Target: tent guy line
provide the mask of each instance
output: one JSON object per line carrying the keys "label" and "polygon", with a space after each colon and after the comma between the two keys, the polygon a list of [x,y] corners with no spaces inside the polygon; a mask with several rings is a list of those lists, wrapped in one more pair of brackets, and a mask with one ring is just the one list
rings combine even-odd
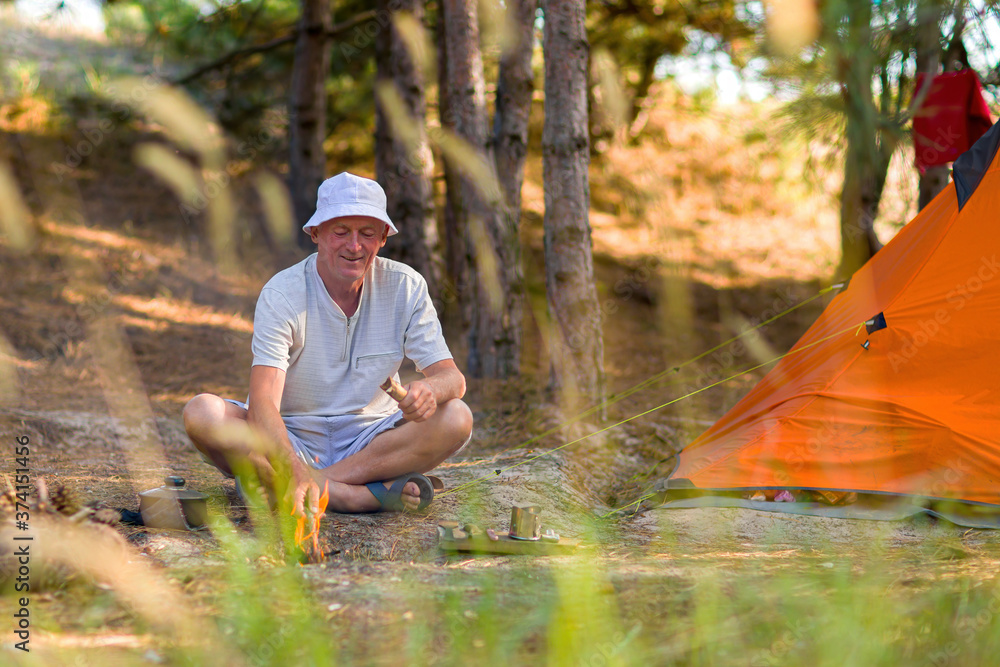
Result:
{"label": "tent guy line", "polygon": [[496,453],[496,455],[502,454],[512,450],[525,447],[589,416],[661,381],[667,376],[678,372],[682,369],[746,336],[819,298],[832,291],[840,289],[846,286],[847,282],[841,282],[824,288],[808,298],[720,343],[713,347],[677,365],[653,375],[632,387],[610,397],[604,401],[529,439],[506,448]]}
{"label": "tent guy line", "polygon": [[[527,464],[591,437],[611,430],[634,420],[652,413],[679,402],[690,397],[753,371],[777,362],[788,356],[811,348],[833,338],[853,331],[856,332],[860,329],[856,323],[851,326],[808,344],[798,348],[794,348],[783,354],[764,362],[707,385],[655,407],[649,409],[569,442],[526,459],[497,470],[490,474],[482,476],[452,489],[438,493],[438,497],[449,495],[473,486],[483,481],[495,479],[504,473],[522,465]],[[864,321],[859,325],[864,327]]]}

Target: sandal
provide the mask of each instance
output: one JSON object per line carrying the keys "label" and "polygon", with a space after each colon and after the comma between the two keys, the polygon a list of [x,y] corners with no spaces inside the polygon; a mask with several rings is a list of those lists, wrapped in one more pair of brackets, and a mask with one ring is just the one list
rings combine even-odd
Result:
{"label": "sandal", "polygon": [[382,482],[372,482],[365,485],[380,503],[381,507],[380,511],[403,511],[407,509],[401,499],[403,487],[409,482],[415,482],[420,490],[420,502],[416,510],[423,510],[433,499],[435,488],[431,481],[425,476],[416,472],[398,477],[388,490]]}

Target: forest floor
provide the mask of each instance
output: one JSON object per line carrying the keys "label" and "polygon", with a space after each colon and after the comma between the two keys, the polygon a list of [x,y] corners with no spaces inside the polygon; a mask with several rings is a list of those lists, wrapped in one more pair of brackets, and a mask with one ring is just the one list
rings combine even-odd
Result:
{"label": "forest floor", "polygon": [[[523,238],[528,299],[522,380],[506,382],[470,380],[467,398],[477,420],[472,444],[438,470],[448,490],[477,482],[436,500],[425,514],[326,515],[319,539],[326,563],[287,567],[280,550],[266,540],[268,519],[242,508],[229,481],[199,460],[183,431],[179,413],[187,399],[202,390],[238,398],[246,395],[254,303],[260,286],[277,269],[303,255],[268,252],[249,178],[237,177],[229,187],[239,208],[239,269],[221,272],[168,189],[133,164],[132,149],[141,140],[162,139],[155,127],[121,127],[92,140],[95,115],[58,122],[49,103],[29,91],[0,108],[1,150],[12,165],[42,237],[29,254],[0,244],[0,324],[7,363],[0,389],[0,473],[13,473],[15,438],[29,438],[31,476],[71,487],[85,500],[136,510],[139,493],[174,473],[208,495],[218,528],[193,534],[117,526],[120,573],[141,572],[141,577],[56,576],[33,592],[31,649],[46,663],[88,665],[221,661],[231,665],[339,658],[369,664],[486,662],[784,664],[811,662],[985,664],[1000,634],[999,535],[920,520],[886,523],[826,519],[727,509],[618,512],[670,472],[674,454],[732,406],[765,372],[740,372],[788,349],[823,309],[820,298],[762,329],[761,344],[738,355],[724,347],[671,378],[609,406],[608,425],[667,402],[711,378],[731,378],[715,388],[537,459],[533,456],[603,428],[596,418],[574,423],[546,392],[541,165],[533,153],[525,177]],[[609,389],[613,396],[726,340],[739,330],[813,297],[832,275],[837,253],[836,168],[805,166],[826,157],[821,148],[783,139],[768,107],[702,105],[663,89],[638,145],[612,145],[591,167],[595,259]],[[450,518],[504,530],[513,503],[541,506],[543,526],[585,543],[580,555],[551,558],[449,555],[438,550],[436,524]],[[895,186],[878,225],[884,241],[907,219],[912,192],[904,169],[894,167]],[[0,596],[0,618],[12,619],[16,598]],[[21,660],[5,625],[2,654]],[[347,168],[371,174],[371,164],[330,164],[329,173]],[[464,358],[461,337],[450,332],[457,360]],[[74,151],[89,140],[92,145],[78,163]]]}

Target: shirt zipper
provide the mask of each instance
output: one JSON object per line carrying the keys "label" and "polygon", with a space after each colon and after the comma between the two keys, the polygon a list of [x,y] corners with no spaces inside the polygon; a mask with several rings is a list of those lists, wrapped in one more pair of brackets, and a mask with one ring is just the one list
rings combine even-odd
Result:
{"label": "shirt zipper", "polygon": [[351,318],[347,318],[347,322],[345,340],[344,350],[342,356],[342,361],[347,359],[347,355],[349,347],[350,337]]}
{"label": "shirt zipper", "polygon": [[350,343],[350,333],[352,319],[358,316],[364,296],[364,289],[362,286],[362,294],[357,308],[352,316],[346,318],[347,320],[344,350],[342,354],[342,361],[347,360]]}

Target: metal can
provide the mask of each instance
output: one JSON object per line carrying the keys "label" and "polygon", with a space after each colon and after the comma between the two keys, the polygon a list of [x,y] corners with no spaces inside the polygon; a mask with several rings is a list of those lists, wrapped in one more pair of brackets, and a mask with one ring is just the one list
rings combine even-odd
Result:
{"label": "metal can", "polygon": [[512,508],[509,535],[513,539],[537,541],[541,538],[541,526],[539,518],[540,509],[538,506],[528,505],[520,506],[515,504]]}

